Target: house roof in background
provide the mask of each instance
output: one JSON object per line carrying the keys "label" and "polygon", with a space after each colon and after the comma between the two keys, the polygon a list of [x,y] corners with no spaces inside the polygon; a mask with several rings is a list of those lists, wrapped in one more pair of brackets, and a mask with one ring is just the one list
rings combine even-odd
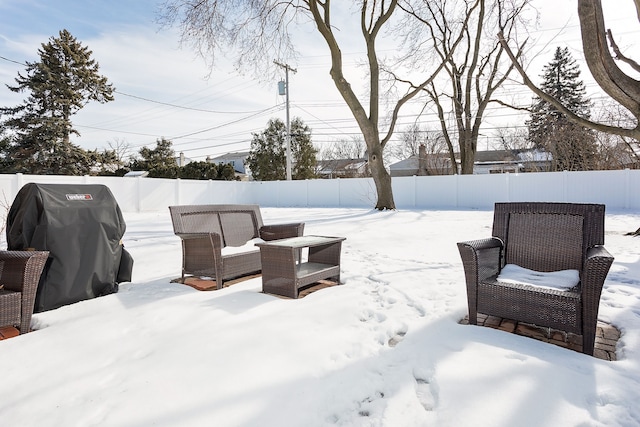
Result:
{"label": "house roof in background", "polygon": [[248,156],[250,152],[248,151],[241,151],[237,152],[231,152],[218,156],[209,159],[210,162],[214,162],[218,160],[223,161],[230,158],[241,158],[246,157]]}
{"label": "house roof in background", "polygon": [[334,159],[330,160],[317,160],[317,166],[319,170],[341,170],[356,169],[366,165],[367,161],[366,159]]}
{"label": "house roof in background", "polygon": [[419,163],[418,156],[413,155],[408,158],[397,162],[390,165],[389,168],[392,170],[417,170]]}

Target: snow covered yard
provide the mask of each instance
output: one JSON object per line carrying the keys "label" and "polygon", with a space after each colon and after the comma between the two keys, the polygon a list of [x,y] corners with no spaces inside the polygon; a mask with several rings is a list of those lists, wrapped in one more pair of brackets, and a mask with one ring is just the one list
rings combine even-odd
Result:
{"label": "snow covered yard", "polygon": [[0,383],[0,425],[13,426],[359,426],[640,426],[640,239],[622,235],[640,227],[640,212],[607,212],[605,246],[615,258],[602,295],[599,318],[621,329],[616,362],[608,362],[535,340],[487,328],[461,325],[457,322],[467,314],[463,270],[455,242],[490,236],[493,211],[464,211],[407,210],[380,212],[363,209],[263,208],[264,223],[305,221],[305,233],[346,237],[342,251],[342,285],[324,289],[294,301],[262,293],[259,276],[218,291],[202,292],[169,281],[180,275],[181,255],[180,238],[174,237],[168,212],[124,214],[128,228],[123,242],[135,259],[133,282],[122,285],[119,293],[34,315],[35,332],[0,342],[0,364],[5,367]]}

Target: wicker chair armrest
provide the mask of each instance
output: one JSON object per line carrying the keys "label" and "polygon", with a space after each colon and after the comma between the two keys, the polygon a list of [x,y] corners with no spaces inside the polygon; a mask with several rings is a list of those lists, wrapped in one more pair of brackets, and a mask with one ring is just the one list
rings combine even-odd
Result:
{"label": "wicker chair armrest", "polygon": [[499,238],[492,237],[485,239],[457,243],[462,260],[468,287],[473,287],[487,278],[498,273],[502,267],[501,263],[503,247],[503,243]]}
{"label": "wicker chair armrest", "polygon": [[49,251],[17,251],[12,250],[8,251],[0,251],[0,261],[5,263],[1,271],[3,289],[22,292],[26,286],[32,286],[36,288],[42,271],[48,258]]}
{"label": "wicker chair armrest", "polygon": [[467,298],[469,313],[469,320],[470,324],[477,324],[477,305],[479,284],[491,276],[496,274],[500,271],[503,248],[503,242],[497,238],[493,237],[491,238],[457,243],[460,254],[463,264],[467,293]]}
{"label": "wicker chair armrest", "polygon": [[0,259],[3,263],[1,279],[5,290],[20,292],[20,317],[18,326],[21,334],[29,332],[39,280],[48,259],[49,251],[0,251]]}
{"label": "wicker chair armrest", "polygon": [[581,278],[583,297],[586,293],[590,294],[593,293],[597,294],[597,299],[599,302],[600,293],[609,270],[615,258],[602,246],[597,246],[588,249]]}
{"label": "wicker chair armrest", "polygon": [[480,251],[485,249],[502,248],[504,243],[500,239],[495,237],[471,241],[459,242],[457,247],[464,246],[468,246],[470,250],[476,251]]}
{"label": "wicker chair armrest", "polygon": [[614,258],[605,248],[604,246],[595,246],[587,250],[586,262],[594,262],[591,260],[595,260],[599,258],[610,259],[611,262],[613,262]]}
{"label": "wicker chair armrest", "polygon": [[259,233],[260,238],[266,241],[282,239],[286,238],[302,236],[304,231],[304,227],[305,223],[290,223],[286,224],[265,225],[260,228]]}
{"label": "wicker chair armrest", "polygon": [[29,252],[23,251],[0,251],[0,262],[8,261],[7,266],[0,270],[2,274],[2,284],[4,289],[14,291],[21,292],[25,284],[24,281],[24,273],[29,257]]}
{"label": "wicker chair armrest", "polygon": [[206,270],[215,271],[215,277],[222,277],[223,271],[223,260],[222,249],[224,246],[222,236],[217,233],[186,233],[180,234],[182,245],[182,254],[183,276],[185,271],[192,272]]}
{"label": "wicker chair armrest", "polygon": [[609,270],[615,258],[602,246],[597,246],[588,249],[584,264],[582,281],[584,289],[584,284],[602,287]]}
{"label": "wicker chair armrest", "polygon": [[582,313],[584,328],[595,330],[598,316],[599,306],[603,285],[614,258],[603,246],[597,246],[588,249],[583,270],[581,277]]}

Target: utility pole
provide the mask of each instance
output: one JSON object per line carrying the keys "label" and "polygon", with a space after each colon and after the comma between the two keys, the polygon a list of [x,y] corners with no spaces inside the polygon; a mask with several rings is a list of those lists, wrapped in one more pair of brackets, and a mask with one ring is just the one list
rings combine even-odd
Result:
{"label": "utility pole", "polygon": [[[289,104],[289,70],[296,74],[297,70],[292,68],[287,64],[283,64],[279,62],[274,60],[274,63],[278,66],[285,69],[285,84],[284,86],[286,98],[286,180],[292,180],[291,161],[291,132],[290,127]],[[281,91],[279,95],[282,95]]]}

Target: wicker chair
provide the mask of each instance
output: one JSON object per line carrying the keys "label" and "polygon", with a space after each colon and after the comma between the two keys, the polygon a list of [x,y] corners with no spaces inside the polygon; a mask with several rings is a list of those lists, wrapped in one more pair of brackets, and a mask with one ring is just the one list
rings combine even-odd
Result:
{"label": "wicker chair", "polygon": [[[593,355],[599,304],[602,288],[613,259],[604,247],[604,228],[605,206],[600,204],[536,203],[495,203],[492,238],[458,243],[465,274],[470,324],[477,324],[477,312],[583,335],[582,353]],[[506,264],[512,264],[539,272],[549,272],[563,270],[579,270],[579,282],[575,287],[565,290],[548,289],[521,283],[506,283],[499,281],[497,276]]]}
{"label": "wicker chair", "polygon": [[[215,278],[217,289],[223,289],[223,281],[261,271],[261,258],[259,248],[250,243],[254,239],[259,238],[265,241],[294,237],[303,235],[304,223],[264,225],[258,205],[182,205],[169,207],[175,234],[181,238],[183,254],[182,269],[182,280],[185,281],[185,275],[206,276]],[[225,254],[225,247],[241,247],[242,251]]]}
{"label": "wicker chair", "polygon": [[39,280],[48,258],[49,252],[45,251],[0,251],[0,284],[2,288],[0,292],[0,326],[13,326],[19,329],[20,335],[29,332]]}

